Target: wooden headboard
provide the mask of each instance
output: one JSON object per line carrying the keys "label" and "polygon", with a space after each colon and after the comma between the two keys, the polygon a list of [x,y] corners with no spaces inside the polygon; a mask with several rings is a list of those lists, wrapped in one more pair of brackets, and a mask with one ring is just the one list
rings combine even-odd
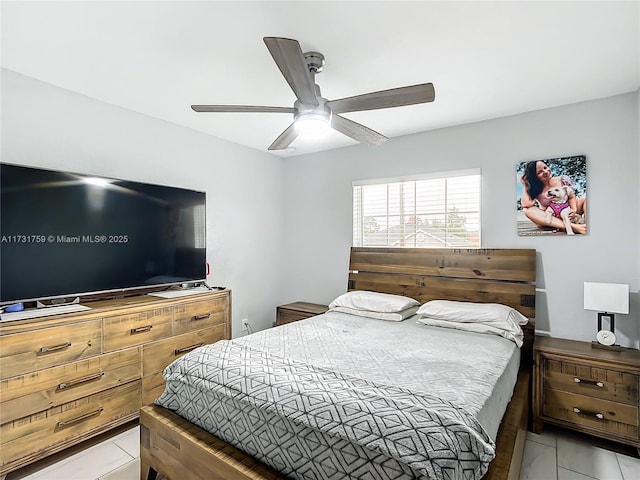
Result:
{"label": "wooden headboard", "polygon": [[[436,299],[489,303],[499,303],[510,306],[530,318],[535,318],[536,251],[532,249],[448,249],[352,247],[349,267],[348,290],[365,290],[409,296],[422,303]],[[525,339],[522,355],[524,365],[531,364],[535,324],[532,320],[524,327]]]}

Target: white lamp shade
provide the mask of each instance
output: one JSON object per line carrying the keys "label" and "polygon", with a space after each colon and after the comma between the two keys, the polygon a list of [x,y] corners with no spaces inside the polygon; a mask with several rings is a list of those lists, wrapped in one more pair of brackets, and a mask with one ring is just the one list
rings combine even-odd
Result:
{"label": "white lamp shade", "polygon": [[584,309],[612,313],[628,314],[629,310],[629,286],[625,284],[602,283],[588,282],[584,282]]}

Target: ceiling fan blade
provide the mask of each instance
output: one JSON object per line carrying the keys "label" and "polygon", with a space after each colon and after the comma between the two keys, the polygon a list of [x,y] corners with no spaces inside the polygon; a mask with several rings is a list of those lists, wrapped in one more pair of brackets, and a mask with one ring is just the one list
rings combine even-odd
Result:
{"label": "ceiling fan blade", "polygon": [[298,134],[293,122],[288,128],[283,131],[280,135],[268,148],[268,150],[284,150],[297,138]]}
{"label": "ceiling fan blade", "polygon": [[331,123],[332,128],[357,141],[365,144],[369,146],[378,146],[387,141],[388,138],[373,130],[363,125],[336,114],[333,113]]}
{"label": "ceiling fan blade", "polygon": [[264,37],[263,39],[274,60],[293,91],[300,102],[305,105],[318,105],[318,101],[316,97],[316,91],[314,82],[299,44],[297,40],[275,37]]}
{"label": "ceiling fan blade", "polygon": [[340,113],[378,109],[432,102],[435,97],[435,91],[432,83],[421,84],[373,92],[366,94],[329,101],[327,102],[333,113]]}
{"label": "ceiling fan blade", "polygon": [[295,109],[292,107],[281,107],[259,106],[228,105],[227,105],[192,105],[191,108],[197,112],[245,112],[268,113],[295,113]]}

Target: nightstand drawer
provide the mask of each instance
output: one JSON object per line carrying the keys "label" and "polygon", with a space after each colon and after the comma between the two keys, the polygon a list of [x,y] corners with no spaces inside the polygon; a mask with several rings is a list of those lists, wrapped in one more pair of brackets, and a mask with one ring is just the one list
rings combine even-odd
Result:
{"label": "nightstand drawer", "polygon": [[542,415],[562,421],[580,425],[602,431],[637,439],[638,433],[638,407],[597,399],[591,397],[553,390],[544,389]]}
{"label": "nightstand drawer", "polygon": [[294,322],[308,318],[325,313],[329,309],[326,305],[304,302],[294,302],[292,303],[278,306],[276,310],[276,325],[278,326]]}
{"label": "nightstand drawer", "polygon": [[305,313],[292,311],[282,310],[278,312],[278,317],[277,321],[278,325],[281,325],[294,322],[308,318],[313,315]]}
{"label": "nightstand drawer", "polygon": [[545,358],[544,373],[544,387],[552,389],[575,393],[595,398],[638,406],[638,376],[614,370],[594,367],[587,365]]}

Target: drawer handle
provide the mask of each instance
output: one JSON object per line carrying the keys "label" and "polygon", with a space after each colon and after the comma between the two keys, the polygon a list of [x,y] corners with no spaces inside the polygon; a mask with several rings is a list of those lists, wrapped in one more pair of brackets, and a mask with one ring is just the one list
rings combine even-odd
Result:
{"label": "drawer handle", "polygon": [[57,428],[63,428],[83,421],[99,415],[104,411],[104,407],[101,406],[96,410],[67,421],[61,421],[57,423]]}
{"label": "drawer handle", "polygon": [[133,328],[130,330],[130,334],[135,334],[147,332],[151,330],[153,325],[149,325],[141,327]]}
{"label": "drawer handle", "polygon": [[204,343],[198,343],[193,345],[179,349],[176,349],[174,352],[175,355],[177,355],[188,352],[204,345]]}
{"label": "drawer handle", "polygon": [[59,391],[67,388],[76,386],[80,384],[99,379],[106,373],[103,371],[101,371],[96,374],[90,375],[79,379],[73,380],[67,383],[60,383],[58,387]]}
{"label": "drawer handle", "polygon": [[581,415],[594,417],[598,419],[603,420],[605,416],[601,413],[583,410],[580,409],[576,407],[573,408],[574,413]]}
{"label": "drawer handle", "polygon": [[574,382],[576,383],[600,387],[604,387],[604,386],[603,382],[590,380],[581,379],[577,377],[574,377]]}
{"label": "drawer handle", "polygon": [[211,313],[206,313],[208,314],[197,315],[193,317],[193,320],[196,321],[206,319],[210,317],[211,315]]}
{"label": "drawer handle", "polygon": [[71,346],[73,344],[70,342],[66,342],[66,343],[54,346],[48,347],[41,347],[40,352],[41,353],[48,353],[65,349]]}

